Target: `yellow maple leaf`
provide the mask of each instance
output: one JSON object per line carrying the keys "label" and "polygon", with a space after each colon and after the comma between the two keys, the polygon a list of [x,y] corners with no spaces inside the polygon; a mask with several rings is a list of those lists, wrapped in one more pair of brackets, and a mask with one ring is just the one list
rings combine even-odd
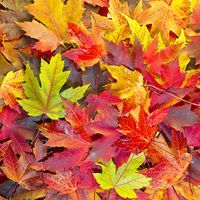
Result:
{"label": "yellow maple leaf", "polygon": [[126,26],[124,23],[123,25],[119,25],[119,26],[115,28],[115,30],[110,31],[105,34],[104,37],[106,40],[111,41],[117,44],[124,39],[124,34],[123,34],[125,30]]}
{"label": "yellow maple leaf", "polygon": [[126,19],[120,14],[123,13],[128,16],[129,16],[129,9],[128,4],[127,2],[123,4],[118,0],[110,0],[109,3],[109,12],[112,18],[113,23],[118,26],[119,25],[126,24]]}
{"label": "yellow maple leaf", "polygon": [[169,5],[163,1],[152,1],[154,2],[150,2],[151,7],[139,13],[135,13],[136,20],[142,24],[152,24],[151,32],[154,34],[158,31],[160,31],[164,41],[168,42],[169,40],[169,34],[171,30],[174,33],[178,36],[179,36],[181,32],[181,28],[184,27],[184,21],[183,19],[187,17],[187,16],[180,5],[178,8],[178,4]]}
{"label": "yellow maple leaf", "polygon": [[111,83],[111,84],[107,86],[112,90],[113,94],[114,95],[118,96],[122,99],[125,99],[127,102],[137,106],[137,105],[141,105],[142,107],[147,104],[148,98],[148,91],[145,89],[143,81],[143,77],[141,73],[137,71],[136,70],[132,71],[121,65],[122,66],[115,66],[105,65],[105,66],[112,76],[114,78],[117,80],[115,83]]}
{"label": "yellow maple leaf", "polygon": [[83,1],[84,0],[75,0],[77,1],[72,0],[68,0],[67,5],[64,5],[64,10],[63,12],[64,16],[64,20],[66,20],[68,22],[79,23],[81,20],[84,12]]}
{"label": "yellow maple leaf", "polygon": [[40,41],[35,47],[38,49],[45,51],[50,50],[52,51],[56,49],[59,44],[63,45],[68,39],[67,22],[79,23],[82,17],[84,11],[83,4],[83,0],[75,0],[77,1],[69,0],[66,6],[61,0],[35,0],[34,3],[27,6],[26,7],[29,13],[33,15],[35,19],[41,22],[42,24],[35,21],[31,22],[18,23],[19,26],[25,31],[27,35]]}
{"label": "yellow maple leaf", "polygon": [[109,3],[109,12],[108,17],[104,17],[95,13],[92,14],[96,23],[99,27],[101,32],[105,33],[105,35],[103,36],[106,40],[111,41],[117,44],[121,41],[127,38],[128,34],[127,24],[128,24],[126,19],[125,18],[122,14],[122,13],[126,15],[127,16],[129,16],[129,8],[127,2],[126,3],[122,3],[118,0],[110,0]]}
{"label": "yellow maple leaf", "polygon": [[144,50],[145,49],[146,49],[150,43],[152,39],[151,36],[150,32],[149,31],[145,25],[140,26],[140,24],[135,20],[134,20],[123,14],[123,16],[127,19],[131,32],[131,41],[133,45],[134,43],[134,41],[135,35],[142,46]]}
{"label": "yellow maple leaf", "polygon": [[7,74],[3,80],[1,85],[0,88],[0,98],[4,99],[5,104],[9,105],[11,108],[16,109],[18,108],[18,104],[16,100],[18,98],[24,99],[24,94],[22,84],[24,80],[24,78],[22,70],[20,70],[16,72],[11,71]]}

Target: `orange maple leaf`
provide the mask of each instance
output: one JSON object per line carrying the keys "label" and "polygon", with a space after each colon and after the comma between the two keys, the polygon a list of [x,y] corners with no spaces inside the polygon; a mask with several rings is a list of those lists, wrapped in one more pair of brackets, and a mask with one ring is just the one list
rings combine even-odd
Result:
{"label": "orange maple leaf", "polygon": [[163,38],[166,42],[169,41],[169,35],[171,30],[174,33],[178,36],[180,33],[181,28],[184,27],[184,23],[183,19],[187,17],[183,10],[180,9],[169,5],[163,1],[154,1],[150,2],[151,7],[145,10],[144,10],[136,15],[136,20],[142,24],[149,25],[147,24],[152,24],[151,32],[154,34],[158,31],[160,31]]}
{"label": "orange maple leaf", "polygon": [[2,82],[1,86],[0,87],[0,98],[4,99],[5,103],[6,104],[10,106],[10,107],[14,109],[18,109],[18,107],[17,98],[21,98],[22,100],[25,96],[24,95],[22,84],[24,80],[23,74],[22,70],[18,70],[20,71],[14,72],[10,71],[5,77]]}

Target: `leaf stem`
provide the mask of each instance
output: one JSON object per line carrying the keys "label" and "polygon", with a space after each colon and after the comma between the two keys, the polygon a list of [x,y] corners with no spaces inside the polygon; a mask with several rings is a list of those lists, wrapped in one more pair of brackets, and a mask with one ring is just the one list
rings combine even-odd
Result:
{"label": "leaf stem", "polygon": [[175,97],[173,98],[179,99],[179,100],[192,105],[200,107],[200,104],[194,103],[193,103],[182,98],[172,93],[157,87],[153,85],[148,84],[144,84],[144,86],[150,87],[156,90],[164,93],[169,95],[170,96]]}

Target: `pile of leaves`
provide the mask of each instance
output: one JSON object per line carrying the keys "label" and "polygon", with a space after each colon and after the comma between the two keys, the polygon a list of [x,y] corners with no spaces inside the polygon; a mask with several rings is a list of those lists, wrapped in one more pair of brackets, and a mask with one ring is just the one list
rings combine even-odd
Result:
{"label": "pile of leaves", "polygon": [[131,199],[154,200],[198,200],[200,196],[200,52],[200,2],[196,0],[87,0],[0,0],[0,162],[0,195],[2,199],[22,200],[26,199],[67,200],[116,200]]}

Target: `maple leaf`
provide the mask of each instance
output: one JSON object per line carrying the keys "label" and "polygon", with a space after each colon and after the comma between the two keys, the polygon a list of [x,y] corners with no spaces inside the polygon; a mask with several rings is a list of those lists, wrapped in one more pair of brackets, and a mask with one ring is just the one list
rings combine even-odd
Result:
{"label": "maple leaf", "polygon": [[191,155],[187,153],[187,148],[185,140],[180,132],[176,131],[173,128],[172,133],[172,144],[170,149],[161,135],[158,139],[154,139],[150,145],[149,148],[148,153],[153,161],[159,164],[152,168],[143,173],[147,176],[152,178],[152,187],[158,189],[162,189],[167,188],[183,179],[185,175],[185,172],[191,161]]}
{"label": "maple leaf", "polygon": [[163,1],[154,1],[150,2],[151,7],[139,13],[137,13],[136,20],[142,24],[152,24],[151,32],[155,35],[156,31],[160,31],[165,42],[169,41],[169,35],[171,30],[174,33],[178,36],[179,36],[181,28],[185,25],[183,19],[187,17],[183,10],[180,9],[180,7],[174,7],[169,5]]}
{"label": "maple leaf", "polygon": [[114,95],[119,97],[122,99],[126,100],[128,104],[131,104],[144,106],[146,103],[148,99],[148,93],[146,89],[144,88],[143,83],[143,77],[141,73],[137,71],[136,70],[132,71],[128,69],[123,66],[113,66],[105,65],[105,66],[108,70],[112,76],[114,78],[118,81],[113,83],[112,83],[106,87],[110,88],[113,94]]}
{"label": "maple leaf", "polygon": [[151,99],[150,110],[159,109],[166,107],[171,107],[177,103],[181,101],[182,97],[183,98],[191,92],[194,91],[194,88],[174,88],[176,89],[171,88],[167,90],[160,90],[159,87],[157,87],[159,91],[160,92],[153,91],[151,95]]}
{"label": "maple leaf", "polygon": [[144,50],[145,49],[146,49],[150,43],[152,39],[150,33],[145,25],[141,26],[140,25],[137,21],[132,19],[125,15],[123,15],[127,20],[128,21],[131,32],[131,41],[133,45],[134,43],[135,37],[135,35],[142,46]]}
{"label": "maple leaf", "polygon": [[38,116],[44,113],[49,117],[53,119],[63,118],[65,114],[63,106],[62,100],[59,93],[62,87],[66,81],[68,77],[70,72],[68,71],[63,72],[64,65],[64,61],[61,60],[61,56],[62,55],[58,54],[52,58],[49,64],[42,59],[40,76],[41,88],[37,79],[34,75],[28,64],[26,68],[25,79],[24,90],[27,98],[18,101],[21,106],[32,116]]}
{"label": "maple leaf", "polygon": [[191,105],[184,105],[182,106],[176,106],[169,108],[168,114],[167,115],[164,120],[164,124],[165,123],[172,127],[176,129],[176,130],[183,131],[183,127],[186,126],[190,126],[195,124],[199,122],[200,119],[198,115],[191,111]]}
{"label": "maple leaf", "polygon": [[129,9],[128,4],[127,2],[123,3],[122,3],[118,0],[109,0],[109,5],[108,9],[109,13],[109,16],[111,16],[111,19],[104,17],[100,15],[92,13],[95,19],[95,22],[99,29],[103,34],[102,35],[106,40],[111,41],[117,44],[121,41],[125,39],[127,35],[126,25],[127,23],[126,19],[122,16],[121,12],[122,13],[128,16],[129,16]]}
{"label": "maple leaf", "polygon": [[6,41],[6,38],[3,38],[2,44],[3,46],[2,54],[6,57],[6,59],[10,61],[15,67],[15,69],[21,69],[23,65],[22,60],[20,59],[18,51],[17,52],[16,47],[19,42],[19,40],[18,39],[14,39],[10,41]]}
{"label": "maple leaf", "polygon": [[54,172],[57,170],[67,170],[72,169],[77,166],[81,166],[87,155],[88,151],[88,146],[73,148],[69,149],[65,149],[63,152],[55,153],[52,156],[45,160],[45,161],[32,164],[32,168],[36,169],[37,170],[49,170]]}
{"label": "maple leaf", "polygon": [[[92,151],[91,149],[89,156],[88,154],[88,159],[92,160],[94,162],[98,162],[96,161],[102,160],[105,162],[106,162],[112,158],[115,154],[116,150],[116,146],[113,145],[119,138],[121,135],[122,134],[118,131],[117,131],[115,127],[108,125],[108,123],[107,122],[97,121],[99,122],[94,122],[89,124],[88,127],[88,129],[92,131],[92,133],[101,134],[102,136],[102,137],[92,142]],[[102,148],[102,144],[104,144],[104,148]]]}
{"label": "maple leaf", "polygon": [[69,194],[76,191],[77,189],[77,185],[75,181],[73,181],[73,177],[72,172],[68,171],[57,171],[56,174],[46,173],[43,174],[43,180],[45,184],[46,184],[48,188],[58,191],[61,195]]}
{"label": "maple leaf", "polygon": [[78,170],[74,173],[77,181],[79,184],[79,188],[90,188],[97,189],[99,186],[95,179],[93,175],[93,169],[95,166],[95,164],[90,161],[87,161],[85,162],[81,165],[79,170]]}
{"label": "maple leaf", "polygon": [[115,96],[112,96],[109,91],[104,91],[98,95],[92,94],[88,95],[86,99],[86,102],[88,102],[88,107],[87,105],[88,111],[89,113],[93,113],[97,112],[97,115],[95,116],[95,120],[100,121],[104,121],[110,125],[112,126],[116,126],[117,124],[117,120],[118,110],[113,106],[121,103],[121,99]]}
{"label": "maple leaf", "polygon": [[68,50],[67,52],[63,53],[63,55],[72,60],[76,63],[82,67],[85,66],[89,66],[93,65],[98,62],[101,57],[104,53],[104,49],[102,41],[97,41],[95,38],[94,33],[88,33],[83,29],[77,25],[73,23],[68,23],[68,30],[70,33],[72,38],[71,40],[75,42],[79,47],[75,49]]}
{"label": "maple leaf", "polygon": [[163,69],[163,67],[173,61],[177,57],[179,48],[179,45],[170,45],[163,49],[159,51],[158,50],[158,38],[156,37],[149,45],[145,52],[144,53],[144,57],[145,61],[149,64],[150,68],[149,70],[153,75],[160,74]]}
{"label": "maple leaf", "polygon": [[50,0],[46,1],[40,0],[35,0],[33,4],[26,6],[28,12],[34,16],[36,20],[39,20],[42,24],[38,23],[37,21],[29,22],[18,23],[19,26],[25,31],[27,35],[40,41],[36,42],[35,48],[42,51],[48,51],[48,50],[52,51],[56,49],[59,44],[63,45],[67,40],[68,34],[66,25],[68,21],[70,21],[78,23],[81,19],[84,11],[83,6],[83,1],[79,0],[75,2],[72,0],[67,1],[69,2],[65,6],[61,0]]}
{"label": "maple leaf", "polygon": [[26,127],[16,123],[17,121],[23,118],[23,115],[18,113],[16,110],[14,110],[7,106],[5,106],[0,114],[0,118],[2,125],[2,126],[0,130],[0,141],[8,139],[8,138],[12,140],[13,142],[13,146],[17,152],[31,152],[31,149],[25,139],[24,134],[26,135],[28,133],[28,129],[30,128],[26,128]]}
{"label": "maple leaf", "polygon": [[15,124],[15,121],[21,118],[22,117],[17,111],[12,109],[8,106],[4,106],[2,112],[0,114],[0,118],[2,125],[1,129],[0,130],[0,140],[4,140],[9,138],[13,131],[17,129],[19,126]]}
{"label": "maple leaf", "polygon": [[117,27],[120,24],[126,24],[126,19],[124,19],[124,17],[120,14],[122,13],[128,16],[129,16],[129,8],[127,2],[123,3],[122,3],[118,0],[109,0],[109,13],[111,14],[112,18],[112,20]]}
{"label": "maple leaf", "polygon": [[169,109],[167,108],[163,108],[159,109],[156,109],[151,113],[150,114],[148,117],[148,120],[147,120],[149,124],[151,124],[153,126],[158,124],[162,122],[166,116],[168,112]]}
{"label": "maple leaf", "polygon": [[[111,42],[106,42],[106,50],[107,54],[106,55],[102,57],[102,59],[106,64],[113,65],[123,65],[131,69],[133,69],[133,60],[132,56],[129,52],[128,50],[122,42],[120,42],[117,46],[115,43]],[[119,55],[120,52],[120,57]]]}
{"label": "maple leaf", "polygon": [[29,36],[38,40],[36,44],[34,46],[37,50],[44,51],[54,51],[60,43],[58,37],[55,33],[48,29],[43,25],[35,20],[34,20],[31,22],[18,23],[18,26],[26,32],[25,35]]}
{"label": "maple leaf", "polygon": [[64,101],[64,105],[66,112],[65,120],[71,124],[71,125],[74,129],[76,134],[78,134],[85,140],[90,142],[91,140],[91,139],[87,132],[87,127],[85,126],[89,123],[88,114],[87,110],[84,108],[82,108],[75,104],[69,103],[71,102]]}
{"label": "maple leaf", "polygon": [[70,149],[78,148],[80,147],[84,147],[88,146],[87,142],[77,135],[73,133],[73,131],[68,123],[65,123],[67,122],[56,120],[58,121],[53,121],[51,124],[40,126],[41,134],[47,138],[48,138],[48,140],[45,144],[45,146],[56,147],[64,147]]}
{"label": "maple leaf", "polygon": [[24,94],[22,86],[22,84],[24,80],[23,74],[22,70],[18,70],[20,71],[14,72],[10,71],[4,78],[1,84],[0,89],[0,98],[3,98],[5,102],[5,104],[10,106],[10,107],[14,109],[19,110],[17,100],[15,99],[20,98],[24,98]]}
{"label": "maple leaf", "polygon": [[78,0],[76,1],[72,0],[68,0],[67,3],[67,5],[64,5],[63,16],[65,20],[65,17],[67,22],[79,23],[81,20],[83,16],[84,11],[83,0]]}
{"label": "maple leaf", "polygon": [[31,189],[35,189],[33,185],[29,184],[32,182],[30,182],[31,178],[34,178],[38,176],[37,173],[30,169],[28,162],[25,159],[22,155],[21,155],[19,159],[17,157],[11,147],[10,146],[7,150],[6,154],[4,155],[3,160],[4,163],[2,167],[1,168],[4,174],[10,179],[16,182],[22,186],[24,188],[29,190]]}
{"label": "maple leaf", "polygon": [[156,126],[152,126],[148,121],[147,114],[141,109],[140,111],[138,124],[135,120],[131,115],[131,114],[127,117],[120,117],[119,120],[119,126],[118,130],[124,134],[116,143],[117,146],[125,148],[132,150],[140,150],[140,151],[147,147],[149,144],[153,139],[157,130],[157,128]]}
{"label": "maple leaf", "polygon": [[92,15],[94,18],[94,20],[96,24],[100,29],[101,27],[101,31],[103,32],[106,31],[104,32],[110,31],[114,31],[115,27],[115,26],[111,19],[108,18],[104,16],[102,16],[96,13],[92,13]]}
{"label": "maple leaf", "polygon": [[179,68],[178,62],[176,59],[175,61],[168,64],[167,68],[166,68],[161,71],[161,75],[163,83],[162,86],[167,89],[171,87],[175,88],[179,88],[182,84],[186,76],[186,74],[185,73],[181,73],[180,70],[180,66]]}
{"label": "maple leaf", "polygon": [[114,188],[115,190],[121,197],[126,198],[136,198],[137,196],[133,189],[138,189],[149,185],[149,181],[152,179],[147,178],[143,175],[139,174],[137,168],[144,162],[145,158],[144,154],[142,153],[137,155],[131,154],[127,162],[125,163],[116,170],[116,167],[112,160],[105,164],[99,164],[102,168],[102,173],[94,173],[94,176],[97,181],[100,185],[101,188],[105,189],[109,189]]}

